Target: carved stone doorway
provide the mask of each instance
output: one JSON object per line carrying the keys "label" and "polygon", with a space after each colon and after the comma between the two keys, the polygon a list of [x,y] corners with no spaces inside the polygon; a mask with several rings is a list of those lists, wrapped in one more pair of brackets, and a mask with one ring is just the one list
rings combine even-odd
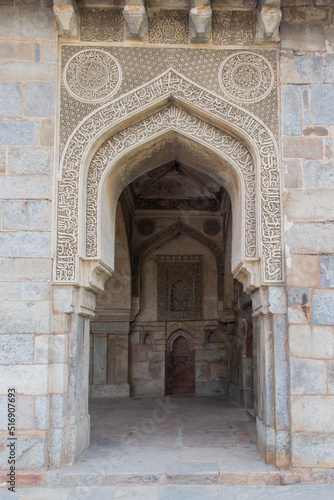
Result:
{"label": "carved stone doorway", "polygon": [[171,335],[168,341],[166,353],[166,395],[177,394],[195,394],[195,360],[193,344],[191,336],[186,332],[182,330],[178,330]]}

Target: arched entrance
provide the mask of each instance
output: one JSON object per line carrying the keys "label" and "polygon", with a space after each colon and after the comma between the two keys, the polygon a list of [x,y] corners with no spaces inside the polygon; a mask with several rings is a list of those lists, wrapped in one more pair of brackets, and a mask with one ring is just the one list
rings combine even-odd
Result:
{"label": "arched entrance", "polygon": [[[165,379],[166,387],[166,394],[195,394],[195,354],[193,344],[193,339],[191,335],[183,330],[177,330],[167,339],[166,356],[166,375]],[[183,297],[184,290],[182,286],[181,295]]]}
{"label": "arched entrance", "polygon": [[[280,188],[276,146],[269,130],[258,120],[247,112],[200,88],[173,71],[168,71],[159,79],[133,92],[133,98],[138,97],[136,109],[129,108],[129,97],[117,99],[117,110],[121,104],[126,111],[119,115],[114,105],[105,105],[102,112],[94,113],[81,124],[69,140],[62,159],[62,177],[58,185],[57,251],[55,259],[54,308],[56,313],[92,317],[95,310],[95,294],[102,289],[115,268],[115,235],[117,202],[122,191],[135,179],[155,168],[167,161],[178,161],[209,175],[223,186],[229,196],[233,214],[231,229],[231,250],[229,267],[235,278],[242,282],[247,292],[253,293],[255,328],[259,341],[258,376],[257,423],[260,449],[268,462],[286,454],[278,446],[277,432],[286,439],[286,423],[276,425],[285,409],[273,404],[274,391],[265,389],[272,383],[273,357],[273,345],[267,340],[277,325],[273,316],[278,311],[269,299],[270,290],[275,290],[274,295],[280,294],[278,285],[283,281],[280,208]],[[70,419],[69,437],[72,441],[73,455],[66,460],[72,462],[87,445],[80,437],[89,422],[85,395],[74,417]],[[131,313],[135,318],[140,310],[138,289],[131,299]],[[175,313],[181,312],[175,288],[170,310]],[[117,342],[116,332],[108,330],[108,338],[102,342]],[[123,333],[129,333],[128,321],[118,321],[117,328],[124,328]],[[73,394],[81,381],[78,371],[73,378]],[[150,345],[146,331],[144,337],[144,345]],[[282,356],[284,347],[280,344],[276,347]],[[83,357],[87,360],[88,350],[86,344]],[[117,369],[110,381],[118,376]],[[207,339],[215,339],[211,333]]]}

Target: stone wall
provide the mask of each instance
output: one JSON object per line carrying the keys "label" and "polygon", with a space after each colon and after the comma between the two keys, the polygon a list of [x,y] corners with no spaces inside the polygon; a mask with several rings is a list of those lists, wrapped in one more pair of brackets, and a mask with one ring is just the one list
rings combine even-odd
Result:
{"label": "stone wall", "polygon": [[334,163],[333,150],[334,128],[334,10],[332,1],[297,1],[283,0],[283,23],[281,27],[281,80],[283,115],[282,124],[283,139],[282,148],[284,175],[284,203],[283,208],[285,217],[288,321],[290,380],[290,401],[292,444],[292,466],[333,467],[334,429],[333,425],[334,403],[334,277],[334,229],[333,225],[334,201]]}
{"label": "stone wall", "polygon": [[[51,289],[50,285],[51,267],[51,224],[53,188],[56,78],[56,25],[51,2],[23,2],[15,1],[1,2],[0,11],[0,207],[1,214],[0,226],[0,308],[1,312],[0,329],[0,395],[1,434],[7,435],[7,389],[14,386],[17,394],[17,436],[20,442],[17,465],[21,469],[40,470],[45,465],[47,450],[47,430],[50,425],[49,404],[56,409],[52,423],[56,428],[63,415],[68,382],[63,378],[62,362],[66,351],[65,335],[50,336]],[[5,470],[8,452],[6,448],[0,452],[0,468]],[[48,377],[48,362],[55,377]]]}

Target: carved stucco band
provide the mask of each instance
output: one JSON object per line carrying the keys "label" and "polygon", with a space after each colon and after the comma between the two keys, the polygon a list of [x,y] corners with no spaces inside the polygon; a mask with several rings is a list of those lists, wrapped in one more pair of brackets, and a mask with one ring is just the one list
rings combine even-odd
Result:
{"label": "carved stucco band", "polygon": [[209,238],[205,236],[194,228],[180,221],[170,226],[144,241],[136,248],[133,254],[132,275],[133,275],[132,292],[135,297],[139,296],[139,278],[140,262],[143,255],[150,249],[162,242],[173,237],[177,234],[182,234],[198,242],[207,248],[212,253],[215,258],[217,267],[218,287],[218,300],[223,300],[224,292],[224,252],[220,249],[218,245]]}
{"label": "carved stucco band", "polygon": [[94,156],[89,167],[87,180],[86,251],[88,257],[97,257],[97,199],[100,180],[103,172],[117,157],[120,153],[124,154],[128,149],[132,149],[135,143],[139,145],[155,135],[170,129],[177,131],[201,143],[208,145],[223,156],[227,161],[232,160],[239,170],[241,175],[244,179],[245,199],[245,256],[253,259],[256,255],[255,206],[255,176],[253,160],[247,149],[241,142],[225,132],[172,105],[159,111],[108,139],[98,150]]}
{"label": "carved stucco band", "polygon": [[83,159],[92,141],[104,132],[126,118],[136,114],[145,107],[152,106],[167,97],[189,104],[194,110],[198,109],[219,121],[228,125],[252,144],[259,162],[260,176],[259,194],[261,198],[261,228],[263,281],[267,283],[276,283],[283,280],[283,271],[281,229],[280,182],[277,147],[271,132],[260,120],[245,110],[229,102],[187,79],[173,70],[169,70],[154,80],[103,106],[84,119],[71,136],[64,151],[62,159],[62,177],[58,184],[58,209],[57,232],[56,281],[71,282],[76,281],[76,257],[78,253],[78,178]]}

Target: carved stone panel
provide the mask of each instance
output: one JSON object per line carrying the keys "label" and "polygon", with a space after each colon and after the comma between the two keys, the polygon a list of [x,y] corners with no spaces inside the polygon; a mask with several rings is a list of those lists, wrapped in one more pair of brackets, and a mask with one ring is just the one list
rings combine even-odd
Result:
{"label": "carved stone panel", "polygon": [[199,320],[202,316],[203,274],[203,257],[200,255],[164,255],[156,257],[157,265],[158,301],[158,315],[159,321],[182,320]]}
{"label": "carved stone panel", "polygon": [[246,11],[236,10],[234,11],[213,11],[213,42],[215,45],[230,44],[234,45],[237,44],[249,44],[253,42],[253,11]]}
{"label": "carved stone panel", "polygon": [[124,41],[124,25],[122,13],[122,9],[118,8],[112,9],[82,9],[81,14],[81,40],[86,41],[97,41],[120,42]]}
{"label": "carved stone panel", "polygon": [[152,16],[149,20],[149,43],[170,44],[185,44],[189,43],[189,27],[188,12],[180,10],[160,10],[159,12],[155,12],[150,15]]}

